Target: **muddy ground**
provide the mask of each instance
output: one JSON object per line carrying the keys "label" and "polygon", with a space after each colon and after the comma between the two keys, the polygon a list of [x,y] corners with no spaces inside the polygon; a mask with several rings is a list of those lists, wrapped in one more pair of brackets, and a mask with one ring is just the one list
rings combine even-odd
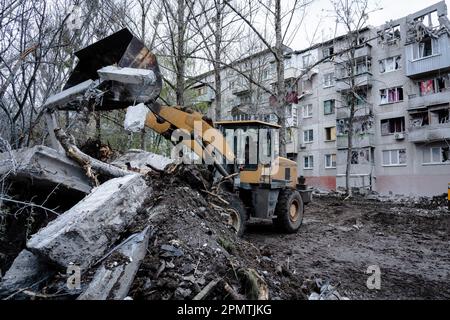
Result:
{"label": "muddy ground", "polygon": [[[450,299],[450,216],[444,208],[430,210],[418,207],[428,207],[428,205],[407,203],[403,204],[385,203],[361,199],[346,201],[338,197],[323,196],[314,198],[314,203],[307,207],[303,226],[298,234],[290,235],[279,234],[270,224],[255,223],[249,228],[245,239],[270,255],[274,261],[285,261],[291,271],[302,278],[315,277],[330,281],[339,287],[340,294],[351,299]],[[368,290],[366,269],[373,265],[378,265],[381,270],[381,290]]]}

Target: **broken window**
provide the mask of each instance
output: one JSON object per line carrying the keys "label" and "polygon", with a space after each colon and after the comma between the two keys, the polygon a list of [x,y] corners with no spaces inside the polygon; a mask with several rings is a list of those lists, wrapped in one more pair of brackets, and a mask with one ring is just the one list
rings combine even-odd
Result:
{"label": "broken window", "polygon": [[335,100],[326,100],[328,101],[324,101],[324,115],[328,115],[336,113],[335,112]]}
{"label": "broken window", "polygon": [[307,94],[307,93],[312,91],[312,81],[310,80],[302,80],[301,85],[301,89],[302,94]]}
{"label": "broken window", "polygon": [[363,73],[371,72],[371,60],[367,58],[365,58],[356,62],[355,74],[358,75],[365,74]]}
{"label": "broken window", "polygon": [[331,47],[324,48],[322,52],[323,54],[323,58],[331,57],[334,53],[334,47],[331,46]]}
{"label": "broken window", "polygon": [[352,165],[356,165],[359,164],[359,152],[357,151],[352,151],[352,155],[351,162]]}
{"label": "broken window", "polygon": [[324,75],[324,87],[330,87],[334,86],[334,73],[329,73]]}
{"label": "broken window", "polygon": [[393,26],[384,30],[383,30],[379,33],[380,37],[379,39],[380,43],[393,44],[398,42],[401,38],[401,29],[400,25],[396,25],[398,26]]}
{"label": "broken window", "polygon": [[397,118],[382,120],[381,123],[381,129],[382,135],[388,135],[398,133],[403,133],[405,130],[405,118],[403,117],[399,117],[401,118]]}
{"label": "broken window", "polygon": [[449,87],[450,83],[448,75],[443,76],[432,79],[421,81],[418,82],[420,94],[421,96],[425,96],[431,94],[442,92],[446,91]]}
{"label": "broken window", "polygon": [[447,108],[442,108],[444,109],[440,109],[432,110],[430,112],[430,124],[434,125],[435,124],[445,124],[449,123],[449,109]]}
{"label": "broken window", "polygon": [[304,168],[305,170],[309,170],[314,168],[314,157],[312,156],[305,156],[304,159]]}
{"label": "broken window", "polygon": [[328,169],[332,169],[336,168],[337,164],[337,158],[336,154],[328,154],[326,155],[325,156],[325,168]]}
{"label": "broken window", "polygon": [[380,90],[381,105],[382,104],[386,104],[400,102],[404,100],[403,88],[401,87],[396,87],[398,88],[384,89]]}
{"label": "broken window", "polygon": [[270,70],[268,69],[264,69],[262,72],[262,80],[269,80],[270,78]]}
{"label": "broken window", "polygon": [[332,127],[328,128],[325,128],[325,141],[335,141],[336,139],[336,127]]}
{"label": "broken window", "polygon": [[206,93],[206,86],[201,86],[203,87],[199,87],[197,90],[197,93],[196,93],[198,97],[205,95]]}
{"label": "broken window", "polygon": [[251,95],[245,95],[240,97],[240,101],[241,105],[246,105],[251,104]]}
{"label": "broken window", "polygon": [[400,150],[389,150],[383,151],[383,166],[393,166],[406,165],[407,158],[406,156],[406,152],[405,148]]}
{"label": "broken window", "polygon": [[303,66],[304,69],[306,69],[310,66],[311,62],[311,56],[309,53],[308,55],[304,55],[302,58]]}
{"label": "broken window", "polygon": [[314,133],[313,129],[308,130],[304,131],[304,143],[312,143],[314,140]]}
{"label": "broken window", "polygon": [[395,71],[401,69],[401,56],[397,56],[395,57],[388,58],[386,59],[380,60],[379,65],[380,63],[380,73],[387,73]]}
{"label": "broken window", "polygon": [[416,128],[425,126],[429,125],[429,116],[428,112],[420,112],[412,114],[411,115],[411,119],[410,124],[412,128]]}
{"label": "broken window", "polygon": [[416,19],[415,20],[416,22],[420,22],[425,26],[429,28],[433,28],[438,27],[440,26],[438,13],[437,11],[433,11],[433,12],[427,14],[423,16]]}
{"label": "broken window", "polygon": [[309,118],[313,117],[313,106],[312,104],[308,104],[308,105],[303,106],[303,118]]}
{"label": "broken window", "polygon": [[434,147],[428,148],[424,150],[424,164],[439,164],[446,163],[446,164],[450,163],[450,147],[446,146],[442,147]]}
{"label": "broken window", "polygon": [[419,42],[414,44],[412,48],[413,52],[413,59],[416,60],[432,56],[438,54],[439,49],[438,48],[438,39],[436,39],[432,38],[428,36],[423,39],[423,40]]}

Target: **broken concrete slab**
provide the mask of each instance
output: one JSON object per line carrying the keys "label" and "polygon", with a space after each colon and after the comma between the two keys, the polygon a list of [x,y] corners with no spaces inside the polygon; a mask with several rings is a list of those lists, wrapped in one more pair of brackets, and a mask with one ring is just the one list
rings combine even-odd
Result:
{"label": "broken concrete slab", "polygon": [[103,262],[102,266],[97,270],[92,280],[87,289],[82,295],[78,297],[78,300],[122,300],[126,298],[133,283],[136,274],[141,264],[147,253],[148,244],[151,233],[151,228],[147,227],[143,232],[136,234],[125,240],[113,254]]}
{"label": "broken concrete slab", "polygon": [[11,295],[20,291],[31,287],[46,279],[53,274],[53,273],[46,264],[41,261],[38,257],[29,251],[23,250],[15,260],[9,270],[8,270],[0,283],[0,298],[6,298]]}
{"label": "broken concrete slab", "polygon": [[83,272],[102,257],[118,239],[137,215],[137,210],[141,205],[145,198],[144,194],[148,194],[148,188],[144,179],[139,175],[129,175],[124,177],[111,180],[94,189],[92,193],[71,209],[53,221],[45,228],[41,230],[28,241],[27,246],[32,252],[63,268],[67,268],[71,264],[79,266]]}
{"label": "broken concrete slab", "polygon": [[131,170],[136,171],[142,174],[146,174],[152,170],[146,165],[149,165],[153,168],[160,170],[164,170],[169,164],[173,163],[172,159],[156,154],[148,152],[141,150],[134,150],[129,150],[129,151],[112,162],[111,164],[117,167],[121,168],[125,170]]}
{"label": "broken concrete slab", "polygon": [[115,66],[108,66],[98,70],[97,72],[102,80],[111,81],[116,81],[122,83],[140,85],[152,85],[156,84],[157,80],[155,73],[151,70],[146,69],[130,68],[122,68]]}
{"label": "broken concrete slab", "polygon": [[63,91],[48,98],[43,107],[46,108],[56,108],[60,107],[65,106],[69,103],[77,100],[83,97],[86,92],[87,91],[99,83],[89,79],[89,80],[83,82],[75,86]]}
{"label": "broken concrete slab", "polygon": [[37,146],[35,147],[16,150],[12,152],[15,162],[11,161],[11,155],[8,153],[0,153],[0,175],[12,173],[9,178],[18,182],[23,181],[27,181],[38,187],[46,187],[53,188],[59,185],[65,187],[70,190],[75,190],[86,194],[90,192],[92,188],[86,175],[82,168],[75,162],[69,158],[64,154],[59,153],[55,150],[44,146]]}

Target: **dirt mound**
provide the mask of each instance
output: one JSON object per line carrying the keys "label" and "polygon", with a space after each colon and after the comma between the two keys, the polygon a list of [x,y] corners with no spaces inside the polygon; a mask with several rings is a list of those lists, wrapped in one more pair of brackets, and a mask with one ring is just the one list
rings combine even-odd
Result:
{"label": "dirt mound", "polygon": [[206,168],[195,166],[170,167],[165,173],[153,173],[148,176],[148,184],[153,187],[153,194],[144,202],[139,221],[129,230],[135,232],[145,227],[149,222],[155,227],[156,231],[149,247],[149,253],[141,265],[130,294],[135,299],[159,300],[164,299],[192,299],[209,285],[214,285],[207,295],[207,299],[236,299],[242,297],[253,299],[267,297],[274,299],[302,299],[307,297],[301,290],[303,279],[290,273],[286,265],[279,265],[269,257],[270,253],[263,252],[252,244],[236,236],[234,231],[227,224],[228,216],[223,200],[228,199],[226,192],[221,192],[220,196],[216,197],[203,191],[211,190],[212,173]]}

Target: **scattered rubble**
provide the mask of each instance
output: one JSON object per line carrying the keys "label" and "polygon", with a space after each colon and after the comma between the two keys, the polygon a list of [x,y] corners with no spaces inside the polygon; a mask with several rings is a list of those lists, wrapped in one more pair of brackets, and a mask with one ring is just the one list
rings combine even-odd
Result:
{"label": "scattered rubble", "polygon": [[[5,275],[0,283],[0,298],[6,299],[13,298],[13,295],[17,295],[23,290],[32,288],[48,278],[54,273],[49,266],[45,264],[35,255],[27,250],[23,250],[15,260],[11,267]],[[20,298],[16,296],[15,299]]]}
{"label": "scattered rubble", "polygon": [[96,272],[86,291],[77,300],[105,300],[109,299],[118,300],[124,300],[127,296],[141,262],[146,255],[151,233],[151,229],[149,227],[140,233],[133,235],[122,243],[117,250],[107,258]]}
{"label": "scattered rubble", "polygon": [[122,178],[117,178],[109,181],[97,188],[87,197],[70,210],[53,221],[46,227],[33,236],[27,243],[28,249],[38,255],[63,268],[67,268],[71,263],[85,269],[90,266],[103,256],[107,251],[119,238],[133,220],[137,214],[137,209],[144,200],[144,193],[149,192],[143,178],[138,175],[130,175]]}
{"label": "scattered rubble", "polygon": [[25,182],[32,184],[38,188],[46,188],[51,190],[57,186],[73,191],[77,191],[86,194],[90,193],[92,188],[84,172],[76,162],[50,148],[43,146],[37,146],[29,149],[23,149],[12,151],[12,154],[6,153],[0,153],[0,176],[12,172],[8,177],[11,180]]}
{"label": "scattered rubble", "polygon": [[[319,209],[329,215],[324,222],[318,217],[305,216],[305,225],[298,235],[287,235],[280,241],[281,234],[267,236],[267,232],[259,230],[252,234],[252,228],[244,239],[238,238],[227,222],[229,217],[225,203],[230,202],[232,195],[214,185],[212,173],[208,167],[177,165],[163,157],[139,150],[132,150],[107,165],[119,172],[119,177],[105,182],[91,191],[89,195],[49,223],[31,237],[0,283],[0,296],[16,299],[67,299],[94,300],[115,299],[119,300],[218,299],[240,300],[245,299],[263,300],[272,299],[347,300],[346,296],[355,299],[355,294],[348,295],[347,284],[345,288],[318,277],[311,278],[307,268],[298,268],[298,261],[308,261],[325,246],[330,235],[340,234],[346,239],[374,231],[374,237],[383,238],[393,232],[392,226],[382,219],[380,213],[369,211],[361,216],[346,218],[347,206],[363,203],[376,207],[378,203],[389,206],[397,220],[412,210],[439,211],[446,203],[439,197],[427,200],[419,199],[417,203],[405,198],[404,202],[388,200],[372,192],[364,196],[356,194],[350,201],[340,193],[316,192],[317,201],[326,200],[326,206]],[[66,270],[70,266],[81,267],[81,288],[68,289]],[[319,224],[322,229],[314,233],[315,241],[309,244],[294,237],[307,237],[309,227]],[[96,163],[82,155],[87,161],[78,173],[85,175],[89,166]],[[374,220],[385,226],[382,230],[373,226]],[[341,256],[334,255],[331,260],[334,266]],[[324,257],[311,263],[319,267]],[[77,163],[67,160],[75,169]],[[419,221],[421,216],[411,213]],[[47,163],[47,169],[55,164]],[[280,249],[280,243],[288,244]],[[339,278],[340,273],[332,276]]]}

